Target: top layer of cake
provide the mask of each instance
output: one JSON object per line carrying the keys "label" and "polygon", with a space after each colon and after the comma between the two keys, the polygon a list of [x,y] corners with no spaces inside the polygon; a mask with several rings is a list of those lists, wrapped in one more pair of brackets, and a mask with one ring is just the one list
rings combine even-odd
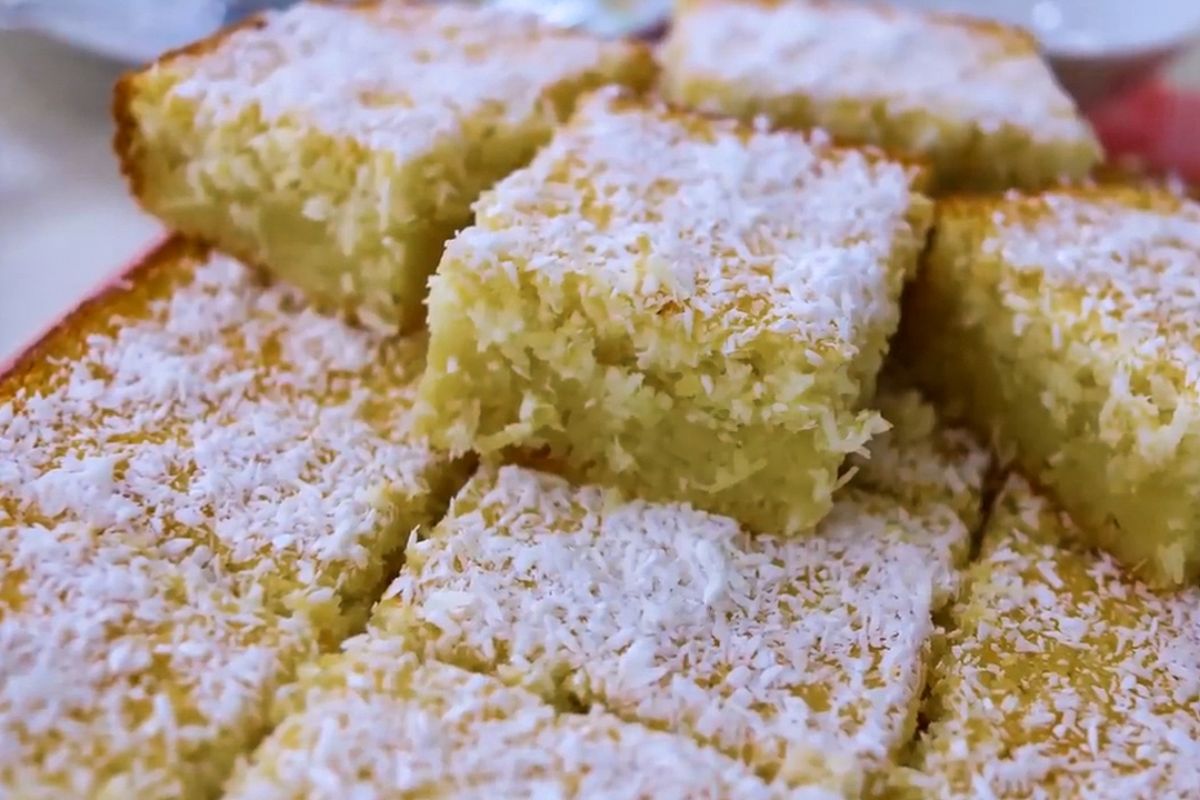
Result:
{"label": "top layer of cake", "polygon": [[927,502],[909,510],[890,496],[848,491],[811,537],[751,536],[731,521],[678,505],[626,501],[597,487],[574,487],[557,478],[511,466],[480,472],[456,499],[451,511],[428,539],[409,546],[407,567],[388,592],[398,599],[381,605],[376,623],[398,631],[419,651],[535,688],[559,702],[599,703],[625,716],[699,737],[789,781],[854,791],[857,780],[883,767],[911,733],[932,631],[931,614],[952,596],[957,566],[966,554],[968,532],[958,516],[931,491]]}
{"label": "top layer of cake", "polygon": [[920,744],[918,763],[925,774],[911,777],[925,797],[1005,797],[1186,798],[1200,793],[1200,714],[1200,590],[1191,587],[1173,592],[1153,592],[1105,555],[1087,551],[1071,521],[1022,479],[1013,477],[998,498],[984,536],[980,561],[971,568],[966,599],[954,609],[955,628],[948,653],[934,676],[928,738]]}
{"label": "top layer of cake", "polygon": [[1039,54],[1035,41],[1024,32],[993,23],[868,4],[785,0],[687,0],[673,28],[669,58],[673,69],[695,78],[729,82],[757,96],[802,95],[820,101],[884,101],[890,113],[919,112],[973,123],[988,134],[1010,125],[1038,139],[1091,140],[1091,134],[1066,93],[1058,87]]}
{"label": "top layer of cake", "polygon": [[1120,371],[1150,369],[1172,382],[1154,391],[1200,390],[1200,359],[1197,355],[1200,326],[1200,205],[1167,193],[1114,189],[1100,189],[1013,199],[991,208],[981,254],[1002,259],[1006,269],[999,281],[1000,297],[1015,316],[1014,329],[1017,334],[1038,315],[1051,325],[1056,346],[1118,362]]}
{"label": "top layer of cake", "polygon": [[226,35],[217,47],[169,59],[161,67],[181,76],[173,91],[179,97],[202,101],[202,112],[218,120],[235,117],[253,105],[268,122],[286,119],[293,125],[312,125],[329,134],[351,139],[369,149],[393,153],[398,163],[431,150],[447,137],[459,137],[473,116],[487,110],[489,118],[520,122],[542,103],[547,87],[576,76],[634,47],[571,33],[509,11],[452,4],[369,3],[350,6],[311,2],[262,16],[259,21]]}
{"label": "top layer of cake", "polygon": [[[250,800],[339,800],[351,797],[458,798],[625,798],[635,800],[663,797],[738,798],[765,800],[786,796],[780,786],[769,787],[741,763],[680,736],[624,722],[598,709],[586,714],[558,711],[530,692],[487,676],[434,662],[419,664],[397,637],[374,631],[347,642],[346,652],[306,668],[294,698],[298,711],[287,717],[255,755],[252,764],[232,784],[228,797]],[[814,794],[810,800],[834,800]]]}
{"label": "top layer of cake", "polygon": [[97,796],[163,798],[209,797],[236,756],[264,732],[266,698],[304,656],[344,635],[373,599],[393,556],[415,524],[430,522],[463,469],[408,438],[406,423],[413,379],[423,364],[423,340],[381,338],[316,314],[284,288],[261,286],[242,264],[177,242],[163,248],[116,286],[76,311],[0,380],[0,792],[13,788],[28,797]]}
{"label": "top layer of cake", "polygon": [[895,252],[923,236],[923,201],[912,193],[917,171],[868,152],[834,148],[819,136],[753,130],[730,121],[709,120],[623,101],[608,91],[585,101],[568,126],[526,168],[499,183],[476,203],[477,225],[462,232],[448,247],[446,259],[486,273],[520,269],[536,273],[540,281],[558,285],[594,284],[592,291],[622,296],[633,314],[658,314],[737,349],[742,341],[767,331],[807,343],[814,365],[832,354],[853,354],[863,331],[896,320],[895,294],[904,268],[888,264]]}

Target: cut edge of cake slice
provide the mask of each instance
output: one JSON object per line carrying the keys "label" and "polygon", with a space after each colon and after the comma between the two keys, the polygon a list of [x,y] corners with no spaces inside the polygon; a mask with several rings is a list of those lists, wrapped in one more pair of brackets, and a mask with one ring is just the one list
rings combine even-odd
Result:
{"label": "cut edge of cake slice", "polygon": [[918,191],[922,170],[870,150],[836,148],[823,136],[770,131],[729,120],[715,120],[603,90],[589,97],[531,164],[502,180],[476,203],[477,222],[452,240],[430,285],[430,363],[419,390],[418,429],[449,450],[530,455],[579,482],[605,483],[653,500],[689,502],[767,532],[798,533],[811,529],[828,510],[841,462],[882,428],[877,414],[866,407],[898,316],[900,294],[924,241],[932,204]]}

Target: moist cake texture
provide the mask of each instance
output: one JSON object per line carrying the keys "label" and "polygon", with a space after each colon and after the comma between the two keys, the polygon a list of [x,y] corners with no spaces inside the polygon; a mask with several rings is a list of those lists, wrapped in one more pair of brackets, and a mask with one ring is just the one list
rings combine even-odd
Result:
{"label": "moist cake texture", "polygon": [[820,136],[762,132],[731,121],[709,120],[599,91],[528,167],[506,178],[476,203],[476,223],[453,239],[431,284],[429,367],[420,385],[417,428],[450,451],[509,452],[539,459],[577,481],[614,485],[651,500],[680,500],[733,517],[755,529],[790,534],[809,529],[830,509],[839,465],[883,427],[877,414],[863,409],[898,319],[900,291],[922,245],[930,214],[929,202],[914,190],[919,172],[870,152],[832,148]]}
{"label": "moist cake texture", "polygon": [[1172,586],[1200,577],[1200,500],[1194,490],[1200,480],[1200,307],[1195,286],[1200,279],[1200,205],[1164,192],[1106,188],[997,199],[954,200],[945,204],[927,264],[910,292],[902,337],[904,356],[923,383],[955,413],[963,416],[1056,496],[1091,538],[1152,583]]}
{"label": "moist cake texture", "polygon": [[480,7],[394,2],[347,4],[311,2],[261,17],[165,58],[119,82],[116,95],[117,149],[135,196],[176,230],[202,238],[303,288],[321,309],[340,309],[368,325],[410,329],[421,324],[427,279],[437,263],[444,240],[470,221],[470,204],[482,189],[528,160],[583,90],[613,81],[642,86],[651,80],[653,65],[642,45],[601,41],[543,25],[522,15]]}
{"label": "moist cake texture", "polygon": [[[341,800],[348,797],[384,797],[397,799],[538,797],[649,800],[660,798],[745,798],[755,800],[789,797],[781,786],[769,786],[741,763],[686,738],[624,722],[599,709],[587,714],[558,712],[534,694],[491,677],[435,662],[423,664],[404,650],[399,638],[377,629],[348,641],[345,652],[303,669],[299,690],[289,693],[292,710],[231,784],[229,800]],[[833,800],[815,793],[806,800]]]}
{"label": "moist cake texture", "polygon": [[850,486],[881,494],[891,494],[903,507],[917,506],[931,497],[954,508],[970,531],[978,530],[985,509],[980,502],[993,461],[991,453],[967,430],[943,424],[933,406],[914,388],[907,374],[901,372],[893,361],[880,376],[880,384],[872,403],[880,412],[890,428],[872,439],[865,454],[853,456],[849,461],[852,471]]}
{"label": "moist cake texture", "polygon": [[23,797],[209,797],[235,757],[265,731],[265,702],[298,661],[347,635],[379,593],[412,528],[433,521],[466,475],[466,468],[409,437],[407,420],[415,378],[423,365],[423,339],[386,339],[316,314],[289,289],[260,286],[242,264],[175,241],[148,259],[119,287],[84,305],[0,380],[0,791]]}
{"label": "moist cake texture", "polygon": [[[980,499],[974,479],[954,479],[898,502],[896,494],[849,487],[811,538],[750,535],[733,521],[682,505],[623,500],[611,489],[572,486],[560,478],[513,465],[484,467],[455,499],[449,513],[427,538],[409,545],[406,566],[374,618],[374,626],[400,634],[422,657],[442,660],[526,686],[566,709],[599,705],[626,719],[693,736],[754,766],[766,777],[853,797],[877,784],[912,736],[933,636],[932,616],[955,595],[958,571],[968,555],[970,533],[956,510]],[[910,475],[917,482],[937,471],[924,466]]]}
{"label": "moist cake texture", "polygon": [[917,771],[908,780],[923,798],[1016,798],[1079,797],[1119,800],[1181,799],[1200,796],[1200,592],[1196,587],[1157,593],[1122,570],[1109,556],[1089,551],[1069,518],[1020,478],[1013,477],[1002,492],[985,531],[982,555],[968,573],[966,598],[954,608],[949,650],[933,675],[929,731],[918,747]]}
{"label": "moist cake texture", "polygon": [[709,112],[748,117],[763,115],[782,127],[823,127],[841,142],[876,144],[893,151],[931,160],[939,188],[1038,188],[1062,178],[1082,178],[1102,155],[1091,131],[1040,56],[1034,39],[1024,32],[995,23],[865,4],[804,0],[685,0],[680,6],[663,52],[662,92],[670,101]]}

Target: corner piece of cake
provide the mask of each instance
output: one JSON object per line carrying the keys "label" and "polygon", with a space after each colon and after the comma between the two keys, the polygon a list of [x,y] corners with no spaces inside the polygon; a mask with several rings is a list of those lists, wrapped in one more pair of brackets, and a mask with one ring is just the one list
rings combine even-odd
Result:
{"label": "corner piece of cake", "polygon": [[1039,188],[1061,179],[1084,177],[1102,156],[1097,140],[1040,55],[1032,35],[994,22],[866,4],[808,0],[683,0],[663,51],[662,93],[672,102],[710,112],[750,118],[761,115],[784,127],[821,127],[845,143],[869,143],[932,162],[938,189]]}
{"label": "corner piece of cake", "polygon": [[[283,706],[292,710],[231,782],[228,800],[344,800],[348,798],[478,798],[561,798],[565,800],[650,800],[654,798],[745,798],[749,800],[778,800],[794,797],[779,785],[770,786],[743,764],[684,737],[623,721],[599,709],[587,714],[558,710],[524,688],[507,686],[499,679],[436,662],[420,663],[395,635],[374,631],[348,641],[344,652],[303,668],[299,689],[291,689]],[[837,800],[829,795],[812,794],[805,800]]]}
{"label": "corner piece of cake", "polygon": [[245,265],[177,240],[158,250],[117,285],[74,312],[0,379],[0,795],[26,797],[211,798],[235,759],[267,730],[266,701],[301,661],[347,636],[385,587],[413,527],[431,524],[467,475],[467,466],[429,448],[409,435],[408,418],[416,376],[423,367],[424,338],[386,338],[314,312],[291,289],[260,285]]}
{"label": "corner piece of cake", "polygon": [[1052,192],[1041,195],[952,200],[943,205],[928,261],[910,291],[899,348],[915,375],[953,414],[961,415],[1062,503],[1091,538],[1152,583],[1171,586],[1200,578],[1200,355],[1200,205],[1168,193],[1115,187]]}
{"label": "corner piece of cake", "polygon": [[930,726],[916,750],[916,768],[904,780],[917,797],[930,799],[1086,797],[1101,800],[1179,800],[1200,796],[1200,591],[1191,586],[1171,592],[1154,592],[1106,555],[1089,550],[1078,528],[1052,502],[1015,476],[1002,491],[985,530],[981,556],[968,572],[966,597],[953,608],[948,651],[934,670],[929,711]]}
{"label": "corner piece of cake", "polygon": [[410,329],[422,323],[427,278],[436,265],[446,239],[470,221],[470,203],[493,182],[528,160],[585,89],[612,82],[642,87],[652,81],[654,66],[644,45],[603,41],[542,24],[519,13],[447,3],[427,4],[385,1],[347,4],[311,2],[264,15],[166,57],[118,82],[114,105],[118,128],[115,145],[136,198],[174,229],[208,241],[299,286],[323,310],[341,310],[374,327]]}
{"label": "corner piece of cake", "polygon": [[[971,534],[962,517],[979,518],[980,493],[974,465],[954,476],[927,465],[898,471],[882,492],[850,485],[812,536],[788,537],[749,533],[734,521],[680,505],[624,499],[613,489],[571,485],[562,478],[512,465],[482,467],[427,538],[409,544],[406,566],[377,608],[372,628],[399,635],[414,652],[527,687],[564,708],[601,707],[629,720],[684,734],[748,763],[767,779],[850,798],[880,786],[912,738],[935,634],[933,619],[955,597]],[[916,437],[906,430],[887,446],[903,451]],[[918,449],[938,461],[938,444],[922,444]],[[897,451],[896,462],[911,465],[920,459]],[[970,464],[987,462],[971,452]]]}
{"label": "corner piece of cake", "polygon": [[877,414],[864,409],[899,316],[899,295],[921,249],[931,214],[918,170],[868,151],[833,148],[820,136],[761,131],[732,121],[711,120],[602,91],[591,97],[528,167],[504,179],[476,204],[476,223],[453,239],[431,283],[429,367],[419,388],[418,429],[452,452],[516,451],[579,481],[614,485],[651,500],[684,500],[761,530],[790,534],[810,529],[830,509],[840,464],[883,427]]}

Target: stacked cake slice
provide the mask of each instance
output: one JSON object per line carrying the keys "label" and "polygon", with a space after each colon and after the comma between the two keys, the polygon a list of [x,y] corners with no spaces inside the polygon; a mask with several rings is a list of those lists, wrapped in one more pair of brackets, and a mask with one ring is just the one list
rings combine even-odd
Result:
{"label": "stacked cake slice", "polygon": [[452,240],[432,282],[430,300],[430,364],[420,388],[419,427],[451,451],[509,452],[549,462],[574,479],[615,485],[652,500],[681,500],[731,516],[759,531],[793,534],[809,529],[829,511],[841,461],[883,428],[876,413],[866,410],[889,340],[898,323],[900,293],[925,239],[931,205],[918,191],[920,172],[870,151],[837,149],[818,136],[765,132],[729,121],[715,121],[603,92],[591,97],[530,165],[497,184],[476,205],[477,222]]}
{"label": "stacked cake slice", "polygon": [[930,162],[940,189],[1039,188],[1062,178],[1083,178],[1101,157],[1100,149],[1088,126],[1040,56],[1036,41],[1024,31],[977,19],[919,12],[880,4],[831,2],[827,0],[682,0],[663,52],[663,94],[674,102],[708,112],[746,117],[761,115],[782,127],[823,128],[845,143],[872,144]]}

